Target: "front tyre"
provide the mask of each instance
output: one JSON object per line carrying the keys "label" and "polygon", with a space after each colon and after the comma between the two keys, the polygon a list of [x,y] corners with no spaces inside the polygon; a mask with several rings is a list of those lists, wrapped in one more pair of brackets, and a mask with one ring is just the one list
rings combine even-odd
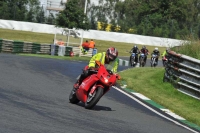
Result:
{"label": "front tyre", "polygon": [[69,96],[69,99],[70,103],[76,104],[79,103],[80,100],[77,99],[76,94],[76,90],[73,88]]}
{"label": "front tyre", "polygon": [[91,96],[89,92],[87,100],[85,103],[85,108],[88,109],[92,109],[97,103],[100,99],[103,94],[103,88],[99,87],[93,92],[93,93]]}

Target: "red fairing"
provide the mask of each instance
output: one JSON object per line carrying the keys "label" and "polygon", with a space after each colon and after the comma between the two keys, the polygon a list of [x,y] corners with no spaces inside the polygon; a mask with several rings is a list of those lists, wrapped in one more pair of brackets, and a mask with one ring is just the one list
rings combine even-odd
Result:
{"label": "red fairing", "polygon": [[[101,64],[98,64],[100,68],[89,71],[93,73],[85,79],[83,81],[79,87],[76,91],[76,95],[75,93],[77,99],[86,104],[86,108],[90,108],[94,106],[98,101],[94,101],[96,100],[100,100],[98,98],[102,97],[108,90],[109,92],[110,87],[114,85],[115,85],[117,78],[119,81],[120,77],[118,74],[113,74],[113,72],[109,70],[107,70],[105,66]],[[75,98],[71,98],[71,101],[75,103],[77,102]],[[83,69],[88,69],[88,66],[87,66]],[[101,89],[103,90],[98,90]]]}
{"label": "red fairing", "polygon": [[78,99],[84,102],[86,102],[88,93],[88,91],[90,88],[90,87],[94,85],[96,81],[97,82],[99,80],[96,76],[95,74],[94,74],[90,76],[83,81],[76,93]]}
{"label": "red fairing", "polygon": [[88,65],[84,67],[84,70],[86,70],[90,67]]}

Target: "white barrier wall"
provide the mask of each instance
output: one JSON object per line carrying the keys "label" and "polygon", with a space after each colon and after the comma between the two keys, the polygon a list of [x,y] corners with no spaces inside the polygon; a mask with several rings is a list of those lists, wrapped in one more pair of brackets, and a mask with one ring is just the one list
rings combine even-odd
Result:
{"label": "white barrier wall", "polygon": [[[184,41],[180,40],[166,38],[154,37],[148,36],[144,36],[133,34],[120,33],[114,32],[110,32],[93,30],[83,31],[83,38],[89,38],[98,40],[102,40],[118,42],[122,42],[134,44],[141,44],[145,45],[160,46],[169,47],[178,46],[184,43]],[[60,33],[60,35],[63,31],[63,28],[57,28],[53,25],[43,24],[36,23],[24,22],[8,20],[4,20],[0,19],[0,28],[11,29],[16,30],[29,31],[43,33],[47,33],[51,34]],[[80,37],[82,37],[82,32],[81,30],[77,30],[78,33],[79,31]]]}

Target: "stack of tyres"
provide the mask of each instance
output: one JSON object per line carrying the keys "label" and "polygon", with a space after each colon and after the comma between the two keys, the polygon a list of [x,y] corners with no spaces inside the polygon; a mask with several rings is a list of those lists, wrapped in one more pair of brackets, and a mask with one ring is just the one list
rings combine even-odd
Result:
{"label": "stack of tyres", "polygon": [[18,41],[13,41],[13,48],[12,52],[15,53],[23,53],[24,42]]}
{"label": "stack of tyres", "polygon": [[36,54],[36,53],[40,52],[41,46],[39,43],[32,43],[32,49],[31,53]]}
{"label": "stack of tyres", "polygon": [[0,53],[2,50],[3,39],[0,38]]}
{"label": "stack of tyres", "polygon": [[69,46],[66,46],[65,52],[65,56],[70,56],[70,54],[73,50],[73,47]]}

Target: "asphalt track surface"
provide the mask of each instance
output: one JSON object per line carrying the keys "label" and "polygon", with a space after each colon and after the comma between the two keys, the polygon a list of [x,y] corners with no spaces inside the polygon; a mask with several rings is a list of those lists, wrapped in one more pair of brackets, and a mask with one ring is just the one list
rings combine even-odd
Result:
{"label": "asphalt track surface", "polygon": [[[68,97],[76,77],[81,73],[81,70],[88,62],[80,62],[51,59],[35,57],[28,57],[10,54],[0,54],[0,133],[189,133],[192,132],[167,120],[159,116],[138,103],[125,95],[114,89],[112,89],[104,96],[100,100],[93,110],[86,110],[81,102],[77,105],[69,103]],[[120,67],[119,70],[127,69],[127,67]]]}

